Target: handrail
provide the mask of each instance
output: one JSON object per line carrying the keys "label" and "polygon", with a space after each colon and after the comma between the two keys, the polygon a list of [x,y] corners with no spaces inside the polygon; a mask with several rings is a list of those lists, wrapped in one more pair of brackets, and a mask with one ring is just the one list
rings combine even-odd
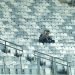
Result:
{"label": "handrail", "polygon": [[[67,65],[54,61],[53,62],[66,66],[67,66]],[[47,60],[51,60],[44,57],[38,56],[39,57]],[[36,54],[35,56],[37,56]]]}
{"label": "handrail", "polygon": [[0,38],[0,40],[4,41],[17,46],[22,47],[22,46],[16,44],[5,40]]}
{"label": "handrail", "polygon": [[[14,49],[21,51],[23,51],[23,50],[12,47],[8,45],[5,46],[7,46]],[[6,44],[0,43],[1,44],[5,45]]]}
{"label": "handrail", "polygon": [[[0,40],[3,40],[1,41],[7,42],[14,45],[18,46],[18,47],[22,48],[22,46],[18,45],[8,41],[4,40],[0,38]],[[23,48],[22,50],[8,45],[5,46],[7,46],[20,51],[23,51]],[[5,45],[6,44],[0,43],[1,44]]]}
{"label": "handrail", "polygon": [[34,53],[36,52],[47,56],[57,59],[64,61],[68,63],[72,63],[65,60],[61,59],[57,57],[54,57],[50,55],[40,52],[35,50]]}

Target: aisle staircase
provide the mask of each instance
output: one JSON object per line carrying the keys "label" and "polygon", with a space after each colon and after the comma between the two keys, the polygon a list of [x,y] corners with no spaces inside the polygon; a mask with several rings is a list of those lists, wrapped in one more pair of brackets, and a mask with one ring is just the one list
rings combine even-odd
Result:
{"label": "aisle staircase", "polygon": [[[53,56],[55,55],[49,54],[51,55],[44,53],[43,53],[39,51],[35,50],[31,52],[31,50],[29,51],[21,49],[22,47],[13,43],[7,41],[2,39],[0,39],[0,74],[2,75],[6,74],[10,75],[8,74],[13,75],[11,74],[20,75],[18,74],[26,75],[72,75],[71,71],[71,67],[70,63],[72,62],[69,62],[60,58]],[[12,45],[9,45],[10,44]]]}

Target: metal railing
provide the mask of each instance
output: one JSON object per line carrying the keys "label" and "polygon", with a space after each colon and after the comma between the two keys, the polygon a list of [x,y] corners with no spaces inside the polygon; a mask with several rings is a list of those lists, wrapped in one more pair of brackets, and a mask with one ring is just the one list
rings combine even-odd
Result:
{"label": "metal railing", "polygon": [[[39,66],[40,61],[42,57],[44,59],[48,60],[53,62],[53,65],[52,65],[53,66],[53,70],[54,70],[54,75],[57,75],[57,72],[56,71],[57,68],[56,68],[56,62],[57,64],[60,64],[67,67],[67,75],[72,75],[72,73],[71,73],[71,66],[70,65],[71,62],[68,62],[68,61],[61,59],[57,57],[52,56],[45,53],[43,53],[38,51],[34,51],[34,56],[36,56],[37,57],[37,64],[38,64],[37,66],[38,66],[38,72],[40,74],[40,66]],[[59,61],[56,61],[58,59]],[[62,61],[61,63],[60,60]],[[48,56],[47,58],[46,56]],[[64,64],[66,62],[66,64]],[[62,63],[63,62],[63,63]]]}
{"label": "metal railing", "polygon": [[[23,50],[22,46],[16,44],[2,39],[0,37],[0,45],[1,43],[4,47],[4,50],[7,50],[7,47],[14,48],[12,49],[16,51],[14,52],[21,51],[23,55]],[[5,61],[6,63],[5,58],[5,56],[3,56],[3,71],[4,75],[6,72],[5,69],[6,65]],[[21,71],[22,73],[22,66],[21,61],[21,57],[19,58],[20,60]],[[6,44],[10,43],[9,44],[9,45]],[[19,46],[20,49],[18,49]],[[12,45],[13,45],[13,46],[12,47]],[[15,48],[15,46],[16,46],[16,47]],[[10,50],[11,52],[11,49]]]}
{"label": "metal railing", "polygon": [[53,56],[45,53],[43,53],[39,51],[35,50],[34,53],[34,54],[38,54],[37,53],[45,55],[53,58],[61,60],[68,63],[72,63],[70,62],[69,62],[63,59],[56,57]]}
{"label": "metal railing", "polygon": [[[23,53],[23,49],[22,46],[16,44],[8,41],[4,40],[0,38],[0,40],[4,42],[4,44],[2,43],[0,43],[1,44],[5,46],[5,48],[5,50],[7,46],[8,47],[12,48],[16,50],[22,51]],[[12,46],[12,45],[16,46],[16,48]],[[7,45],[8,42],[10,45]],[[18,49],[19,46],[20,49]]]}
{"label": "metal railing", "polygon": [[[57,70],[56,63],[57,63],[67,67],[67,75],[71,75],[71,72],[70,67],[71,69],[70,63],[72,62],[69,62],[60,58],[49,55],[45,53],[41,53],[41,52],[35,50],[34,53],[34,58],[37,57],[36,59],[37,61],[37,74],[41,75],[40,74],[40,60],[42,59],[49,60],[49,62],[52,61],[52,63],[53,71],[54,75],[57,75],[56,68]],[[0,40],[4,41],[4,43],[5,44],[1,43],[0,44],[3,44],[5,47],[5,51],[6,49],[6,47],[11,47],[12,48],[16,50],[22,51],[23,53],[23,50],[22,46],[18,45],[8,41],[1,39]],[[18,49],[11,46],[10,44],[11,44],[18,47],[22,48],[22,49]],[[22,65],[21,56],[20,59],[21,72],[22,74]],[[4,74],[5,72],[5,65],[6,67],[5,61],[3,56],[4,68]],[[62,61],[64,63],[59,62]],[[6,44],[9,43],[9,45]]]}

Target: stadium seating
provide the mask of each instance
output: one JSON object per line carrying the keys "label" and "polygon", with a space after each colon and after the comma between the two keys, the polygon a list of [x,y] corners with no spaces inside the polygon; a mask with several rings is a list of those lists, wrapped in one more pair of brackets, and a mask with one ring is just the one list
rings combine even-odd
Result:
{"label": "stadium seating", "polygon": [[[68,4],[60,3],[60,1],[58,0],[23,0],[0,0],[0,38],[4,39],[6,41],[12,42],[13,44],[7,42],[7,45],[9,45],[15,48],[20,49],[21,49],[22,48],[23,52],[19,51],[18,52],[19,54],[23,53],[22,57],[16,54],[15,53],[16,51],[8,46],[5,48],[9,51],[7,51],[4,49],[5,43],[4,41],[0,40],[0,45],[1,53],[0,58],[1,56],[0,73],[3,74],[18,74],[22,73],[27,74],[33,74],[37,75],[37,65],[36,58],[34,58],[33,52],[36,50],[41,52],[44,53],[51,55],[54,57],[58,57],[59,58],[64,59],[69,62],[70,62],[72,74],[74,74],[74,64],[75,56],[74,58],[75,52],[75,40],[74,36],[75,32],[74,27],[75,29],[75,19],[74,21],[75,13],[75,7],[73,6],[69,6]],[[55,43],[53,44],[43,44],[38,42],[38,40],[40,33],[45,29],[49,29],[51,33],[51,35],[55,41]],[[46,69],[46,75],[49,75],[50,73],[50,68],[46,68],[41,66],[40,71],[41,71],[41,75],[45,74],[44,72],[44,68]],[[56,64],[58,70],[63,68],[60,64]],[[20,61],[20,57],[22,58],[22,66],[20,62]],[[13,45],[14,43],[18,45],[19,45],[19,46],[14,45]],[[3,60],[3,57],[5,57],[5,60]],[[8,58],[9,61],[8,62],[6,58]],[[51,64],[49,64],[45,66],[49,66]],[[4,64],[1,63],[4,61]],[[19,47],[20,46],[21,46],[21,48]],[[51,61],[47,62],[48,63]],[[27,56],[28,54],[28,58]],[[54,72],[55,74],[55,71]]]}

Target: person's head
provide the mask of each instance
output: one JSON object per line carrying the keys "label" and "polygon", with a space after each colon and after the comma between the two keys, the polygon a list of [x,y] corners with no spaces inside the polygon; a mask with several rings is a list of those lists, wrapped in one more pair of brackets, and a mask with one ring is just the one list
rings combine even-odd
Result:
{"label": "person's head", "polygon": [[49,35],[50,31],[48,30],[44,30],[44,34]]}

